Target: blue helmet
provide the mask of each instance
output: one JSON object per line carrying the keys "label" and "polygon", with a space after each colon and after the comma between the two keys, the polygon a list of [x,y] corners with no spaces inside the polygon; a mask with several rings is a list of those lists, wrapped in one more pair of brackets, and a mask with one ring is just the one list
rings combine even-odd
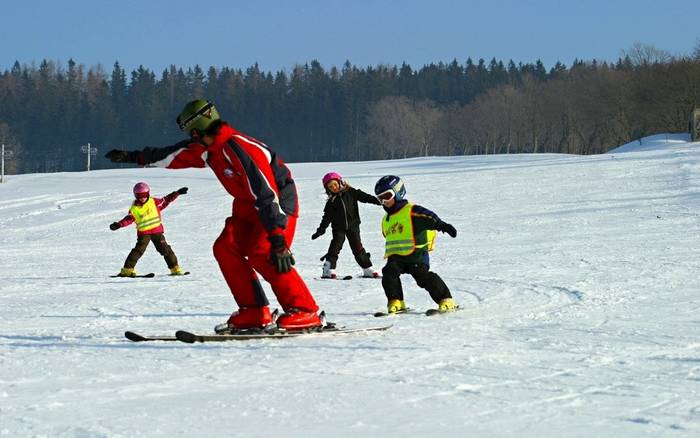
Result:
{"label": "blue helmet", "polygon": [[375,185],[374,191],[377,196],[388,191],[392,191],[394,195],[395,201],[401,201],[405,199],[406,189],[402,180],[398,176],[392,175],[386,175],[379,179]]}

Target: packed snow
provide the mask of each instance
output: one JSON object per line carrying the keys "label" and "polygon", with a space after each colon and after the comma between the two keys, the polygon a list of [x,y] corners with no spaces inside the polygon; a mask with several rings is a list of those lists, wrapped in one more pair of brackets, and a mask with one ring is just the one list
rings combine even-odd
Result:
{"label": "packed snow", "polygon": [[[0,187],[0,372],[0,436],[138,437],[143,436],[330,437],[486,436],[491,437],[700,436],[700,254],[700,143],[660,137],[595,157],[543,154],[421,158],[393,161],[291,164],[300,194],[301,215],[293,248],[298,269],[330,320],[351,327],[394,324],[385,332],[192,345],[175,342],[132,343],[123,337],[124,330],[170,336],[177,328],[209,333],[236,308],[210,250],[229,212],[231,200],[209,170],[121,169],[101,171],[10,176]],[[409,200],[432,210],[459,230],[456,240],[440,233],[430,266],[445,280],[463,311],[434,317],[412,314],[375,319],[372,314],[387,305],[380,281],[369,279],[342,281],[317,280],[330,233],[314,241],[309,238],[319,224],[325,199],[320,179],[328,171],[338,171],[353,185],[370,193],[379,176],[395,173],[405,179]],[[186,185],[190,191],[163,211],[167,238],[189,276],[171,278],[163,260],[151,246],[137,266],[139,273],[156,272],[155,279],[113,279],[135,241],[135,227],[111,232],[107,226],[125,215],[132,199],[131,188],[137,181],[147,181],[157,197]],[[380,207],[362,204],[362,237],[378,269],[383,265]],[[434,306],[427,293],[406,276],[402,277],[408,305],[421,311]],[[346,245],[340,256],[338,274],[356,274],[360,271]]]}

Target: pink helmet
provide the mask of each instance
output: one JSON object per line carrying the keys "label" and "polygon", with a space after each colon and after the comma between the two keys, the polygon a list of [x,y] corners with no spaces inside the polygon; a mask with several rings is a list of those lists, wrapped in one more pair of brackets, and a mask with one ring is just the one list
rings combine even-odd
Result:
{"label": "pink helmet", "polygon": [[150,188],[147,183],[143,182],[139,182],[134,186],[133,191],[134,195],[144,193],[150,193]]}
{"label": "pink helmet", "polygon": [[322,180],[323,185],[325,186],[332,180],[337,180],[339,183],[342,182],[342,176],[339,174],[335,172],[332,172],[325,174]]}

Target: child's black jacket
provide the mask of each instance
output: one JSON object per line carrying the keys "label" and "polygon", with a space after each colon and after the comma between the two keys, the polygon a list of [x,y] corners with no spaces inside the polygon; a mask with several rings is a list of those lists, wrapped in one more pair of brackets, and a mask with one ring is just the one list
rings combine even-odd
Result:
{"label": "child's black jacket", "polygon": [[361,220],[359,215],[358,202],[369,203],[377,205],[382,205],[375,196],[366,193],[360,190],[349,186],[337,194],[330,195],[325,205],[323,216],[317,232],[323,233],[330,224],[334,230],[347,230],[360,224]]}

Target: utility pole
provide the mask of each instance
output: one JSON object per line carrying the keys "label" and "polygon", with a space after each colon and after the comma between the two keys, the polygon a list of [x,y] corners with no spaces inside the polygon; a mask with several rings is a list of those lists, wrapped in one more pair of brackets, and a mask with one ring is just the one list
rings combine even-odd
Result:
{"label": "utility pole", "polygon": [[0,159],[1,163],[0,168],[1,166],[0,177],[0,183],[4,183],[5,167],[5,157],[10,157],[13,155],[13,151],[7,150],[5,148],[4,142],[1,146],[0,150],[0,154],[1,158]]}
{"label": "utility pole", "polygon": [[86,143],[88,144],[86,145],[81,146],[81,151],[86,154],[87,154],[87,171],[90,171],[90,159],[91,155],[96,155],[97,151],[97,147],[91,147],[90,143]]}

